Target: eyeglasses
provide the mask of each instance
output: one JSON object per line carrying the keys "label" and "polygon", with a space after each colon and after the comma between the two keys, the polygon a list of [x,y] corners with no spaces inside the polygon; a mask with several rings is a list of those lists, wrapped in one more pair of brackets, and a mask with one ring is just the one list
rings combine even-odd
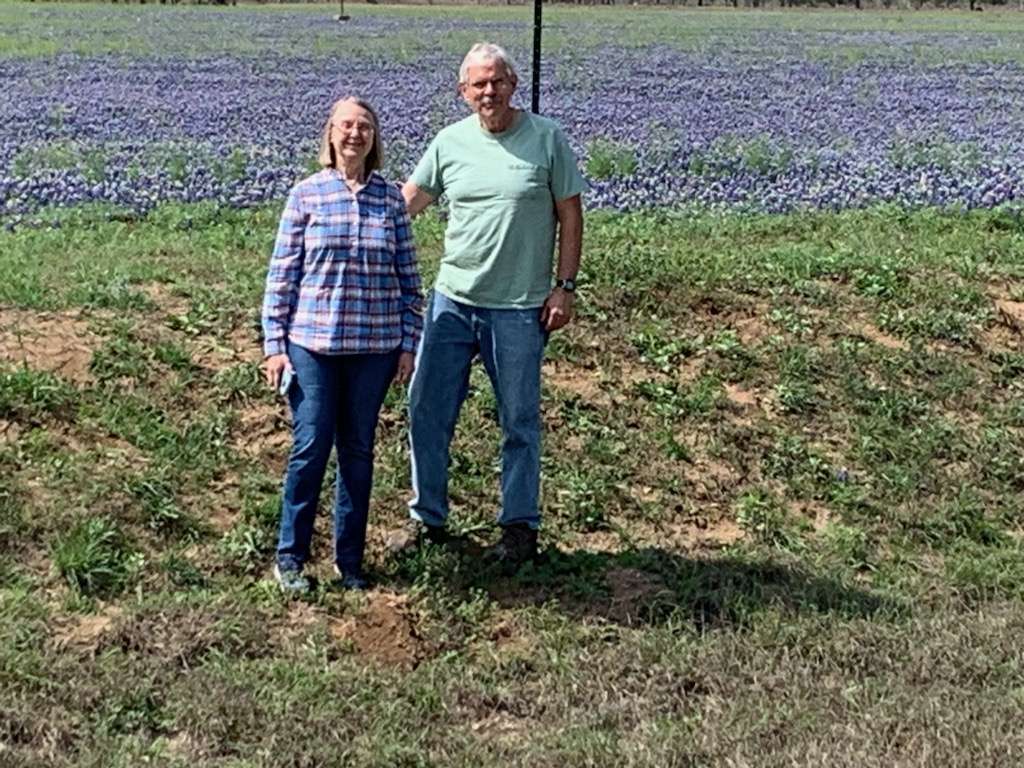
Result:
{"label": "eyeglasses", "polygon": [[339,123],[332,122],[330,126],[340,131],[347,132],[354,128],[362,135],[371,135],[374,131],[374,126],[369,123],[346,121]]}

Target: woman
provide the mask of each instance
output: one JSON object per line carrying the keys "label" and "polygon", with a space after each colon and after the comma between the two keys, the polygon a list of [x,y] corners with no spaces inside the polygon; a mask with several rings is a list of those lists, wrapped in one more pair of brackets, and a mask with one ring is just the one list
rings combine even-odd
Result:
{"label": "woman", "polygon": [[284,592],[305,592],[311,585],[303,573],[309,554],[319,492],[332,444],[337,447],[337,472],[334,514],[334,559],[342,587],[366,589],[362,567],[372,477],[374,434],[381,406],[391,380],[405,383],[410,379],[422,324],[421,287],[408,213],[400,191],[380,176],[382,153],[378,117],[369,103],[352,97],[335,102],[324,130],[319,159],[324,169],[298,183],[291,191],[282,217],[268,273],[262,313],[266,380],[273,387],[285,386],[293,417],[293,443],[285,480],[275,575]]}

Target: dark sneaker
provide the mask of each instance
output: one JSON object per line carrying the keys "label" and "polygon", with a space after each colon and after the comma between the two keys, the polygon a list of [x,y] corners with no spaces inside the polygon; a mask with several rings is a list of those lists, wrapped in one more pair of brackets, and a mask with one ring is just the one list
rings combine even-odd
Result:
{"label": "dark sneaker", "polygon": [[502,527],[502,533],[499,542],[487,551],[487,559],[492,562],[500,564],[504,570],[513,572],[526,562],[531,562],[537,559],[538,553],[537,543],[538,531],[525,524],[513,524]]}
{"label": "dark sneaker", "polygon": [[297,569],[287,568],[283,569],[277,564],[274,565],[274,577],[283,593],[293,595],[300,595],[309,592],[311,587],[309,579],[303,575],[301,571]]}
{"label": "dark sneaker", "polygon": [[330,584],[333,588],[357,591],[364,591],[370,588],[370,584],[368,580],[362,573],[348,572],[343,572],[336,564],[334,568],[337,576]]}
{"label": "dark sneaker", "polygon": [[387,550],[393,555],[398,555],[408,553],[418,549],[425,542],[443,546],[450,542],[450,537],[446,528],[427,525],[415,519],[409,519],[401,528],[394,531],[388,536],[386,543]]}

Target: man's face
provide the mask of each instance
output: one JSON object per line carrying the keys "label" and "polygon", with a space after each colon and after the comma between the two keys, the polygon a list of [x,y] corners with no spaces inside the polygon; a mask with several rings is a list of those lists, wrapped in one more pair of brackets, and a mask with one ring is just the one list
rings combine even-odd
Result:
{"label": "man's face", "polygon": [[500,120],[510,108],[510,102],[516,86],[516,80],[507,73],[503,64],[499,61],[485,61],[471,64],[467,69],[465,82],[460,84],[460,93],[473,111],[488,120]]}

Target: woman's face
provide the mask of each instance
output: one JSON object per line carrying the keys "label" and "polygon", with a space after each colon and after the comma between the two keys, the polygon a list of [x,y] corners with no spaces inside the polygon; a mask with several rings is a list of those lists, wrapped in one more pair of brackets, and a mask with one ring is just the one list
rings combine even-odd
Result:
{"label": "woman's face", "polygon": [[339,165],[354,161],[360,164],[364,163],[373,146],[374,140],[374,122],[370,113],[353,101],[343,101],[336,107],[331,119],[330,138]]}

